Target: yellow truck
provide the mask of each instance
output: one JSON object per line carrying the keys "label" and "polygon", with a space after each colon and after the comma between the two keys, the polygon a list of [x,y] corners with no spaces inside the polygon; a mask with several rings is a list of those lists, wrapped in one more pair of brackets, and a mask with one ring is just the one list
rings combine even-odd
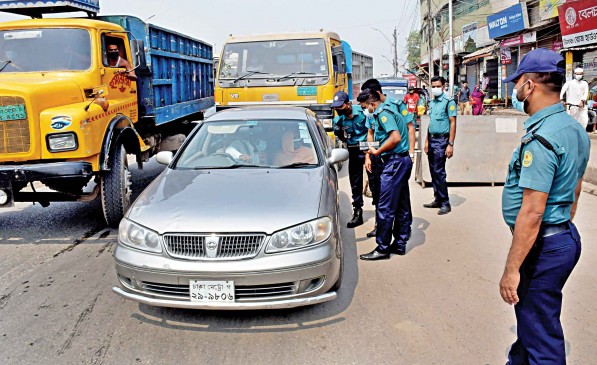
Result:
{"label": "yellow truck", "polygon": [[216,110],[251,105],[291,105],[309,108],[317,115],[328,132],[332,131],[334,113],[330,106],[336,92],[342,90],[353,96],[353,88],[358,94],[361,82],[373,76],[373,63],[371,57],[352,51],[351,46],[336,33],[322,30],[318,32],[285,33],[248,36],[230,36],[223,47],[218,68],[215,92]]}
{"label": "yellow truck", "polygon": [[[189,121],[201,118],[201,112],[213,106],[213,58],[211,45],[178,33],[149,24],[130,16],[94,16],[90,18],[63,18],[29,19],[0,23],[0,208],[13,206],[15,202],[37,202],[46,207],[53,201],[87,201],[100,196],[106,222],[113,227],[117,225],[131,203],[131,178],[126,155],[135,155],[139,167],[161,149],[177,149],[193,126]],[[2,1],[0,10],[36,17],[47,9],[23,5],[18,1]],[[54,191],[37,191],[33,182],[41,182]],[[110,47],[119,51],[110,61],[106,50]],[[97,0],[64,2],[68,3],[95,4]],[[53,3],[50,11],[74,9],[61,9]]]}

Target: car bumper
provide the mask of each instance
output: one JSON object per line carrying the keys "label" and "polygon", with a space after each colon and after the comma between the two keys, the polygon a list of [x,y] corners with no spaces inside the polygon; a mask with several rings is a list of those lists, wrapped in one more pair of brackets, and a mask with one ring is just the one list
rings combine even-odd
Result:
{"label": "car bumper", "polygon": [[[312,249],[283,254],[259,256],[253,259],[219,262],[190,261],[149,254],[118,245],[115,253],[116,267],[120,287],[114,287],[113,291],[124,298],[150,305],[167,307],[218,310],[242,310],[291,308],[327,302],[336,298],[337,294],[330,290],[339,277],[340,269],[340,259],[331,244],[323,244]],[[189,285],[191,280],[212,281],[233,281],[235,286],[235,302],[203,302],[191,301]],[[271,262],[278,262],[275,266]],[[141,268],[138,263],[144,264]]]}

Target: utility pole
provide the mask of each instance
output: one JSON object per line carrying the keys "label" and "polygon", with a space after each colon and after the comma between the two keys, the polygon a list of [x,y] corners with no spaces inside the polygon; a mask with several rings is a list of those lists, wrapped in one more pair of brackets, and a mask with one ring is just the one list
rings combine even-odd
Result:
{"label": "utility pole", "polygon": [[393,44],[394,62],[393,61],[394,69],[394,77],[397,77],[398,75],[398,62],[397,43],[397,29],[395,26],[393,34],[393,40],[394,40]]}
{"label": "utility pole", "polygon": [[433,77],[434,73],[433,49],[432,40],[433,40],[432,27],[431,1],[432,0],[427,0],[428,8],[427,20],[428,22],[428,37],[429,59],[429,87],[431,87],[431,78]]}
{"label": "utility pole", "polygon": [[454,67],[454,51],[453,28],[453,1],[449,0],[449,86],[449,93],[450,98],[453,94],[455,77],[454,76],[455,72]]}

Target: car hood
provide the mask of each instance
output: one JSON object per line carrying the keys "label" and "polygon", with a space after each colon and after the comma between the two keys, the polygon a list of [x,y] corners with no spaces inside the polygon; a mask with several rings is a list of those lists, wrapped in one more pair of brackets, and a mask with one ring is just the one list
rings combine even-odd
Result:
{"label": "car hood", "polygon": [[318,217],[324,169],[319,168],[287,169],[180,170],[167,169],[140,195],[127,214],[129,219],[159,233],[174,232],[226,233],[239,232],[264,232],[268,234]]}

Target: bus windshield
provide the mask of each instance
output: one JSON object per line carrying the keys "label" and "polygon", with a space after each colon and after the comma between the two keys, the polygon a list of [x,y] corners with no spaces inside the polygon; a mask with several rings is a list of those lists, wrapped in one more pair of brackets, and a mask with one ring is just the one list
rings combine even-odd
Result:
{"label": "bus windshield", "polygon": [[328,76],[328,56],[324,39],[305,39],[301,40],[284,40],[237,43],[229,43],[225,46],[220,64],[220,79],[253,78],[269,78],[273,76],[282,77],[289,75],[293,77],[315,77]]}
{"label": "bus windshield", "polygon": [[91,65],[91,41],[89,32],[83,29],[55,28],[31,29],[0,31],[0,68],[4,73],[11,72],[36,72],[59,71],[80,71],[89,69]]}

